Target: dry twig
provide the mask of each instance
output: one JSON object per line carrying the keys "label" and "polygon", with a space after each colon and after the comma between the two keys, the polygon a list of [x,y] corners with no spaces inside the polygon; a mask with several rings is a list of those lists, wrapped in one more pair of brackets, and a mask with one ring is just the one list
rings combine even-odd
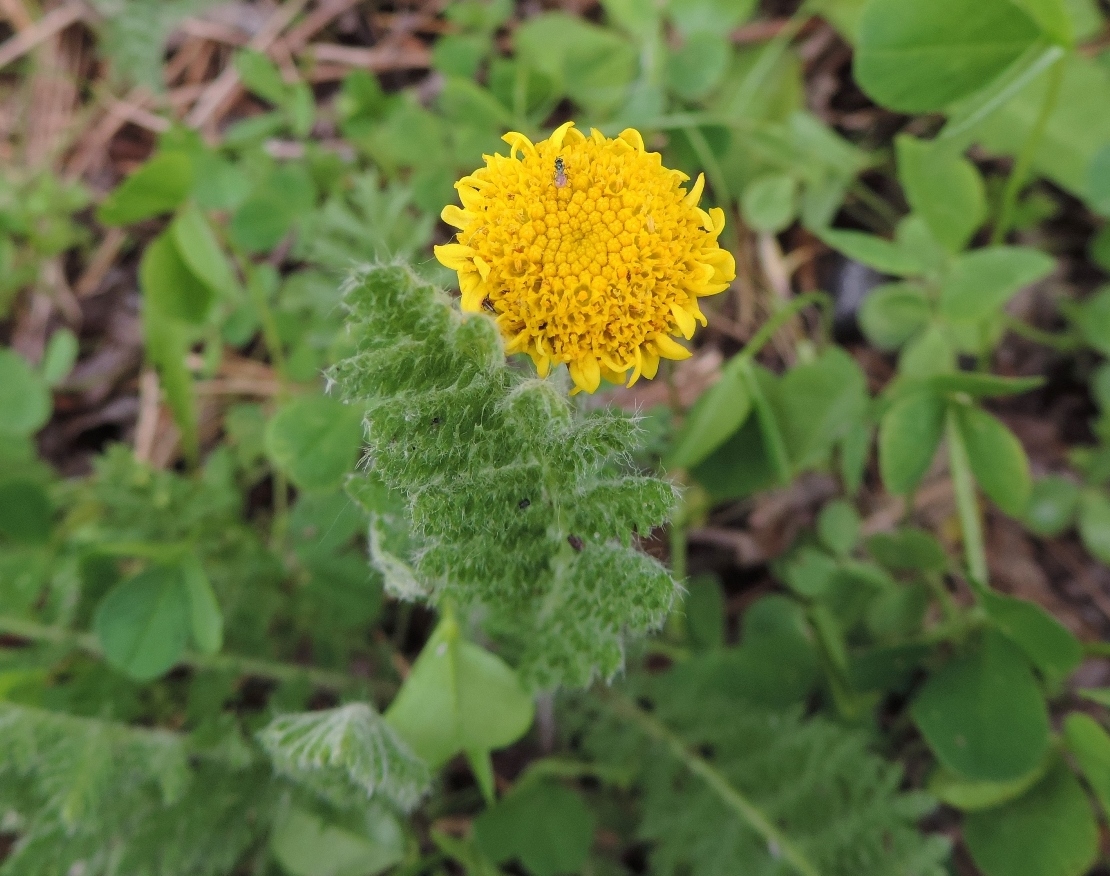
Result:
{"label": "dry twig", "polygon": [[29,51],[57,34],[74,23],[87,17],[88,9],[82,0],[73,0],[53,10],[29,27],[18,31],[16,35],[0,45],[0,68],[14,61]]}
{"label": "dry twig", "polygon": [[[241,85],[238,73],[234,66],[229,64],[220,74],[204,91],[186,118],[186,123],[192,127],[201,128],[211,122],[219,111],[232,99]],[[309,0],[288,0],[275,11],[248,44],[249,48],[256,51],[266,51],[303,8]]]}

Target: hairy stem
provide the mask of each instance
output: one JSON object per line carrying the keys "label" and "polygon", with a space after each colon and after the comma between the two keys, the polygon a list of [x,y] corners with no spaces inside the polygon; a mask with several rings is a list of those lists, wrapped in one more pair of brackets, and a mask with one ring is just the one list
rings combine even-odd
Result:
{"label": "hairy stem", "polygon": [[649,737],[666,745],[674,756],[692,773],[704,781],[731,810],[763,838],[772,854],[783,859],[801,876],[819,876],[818,871],[797,846],[776,827],[767,815],[729,783],[713,765],[690,750],[686,743],[664,724],[637,706],[634,702],[610,689],[600,688],[599,695],[613,713],[634,723]]}
{"label": "hairy stem", "polygon": [[993,246],[1003,242],[1011,226],[1018,196],[1028,176],[1037,150],[1043,137],[1049,118],[1057,103],[1064,70],[1062,59],[1056,61],[1049,69],[1047,87],[1039,113],[1021,148],[1004,189],[998,217],[993,229],[990,242]]}
{"label": "hairy stem", "polygon": [[[177,664],[200,670],[229,670],[239,674],[279,681],[306,681],[317,687],[337,691],[356,689],[363,680],[339,672],[231,654],[204,655],[190,652],[183,655]],[[99,659],[104,659],[104,652],[95,636],[57,626],[45,625],[30,620],[0,615],[0,634],[34,642],[53,644],[81,651]]]}
{"label": "hairy stem", "polygon": [[946,428],[951,474],[964,544],[968,572],[972,578],[974,591],[977,585],[984,587],[988,585],[988,572],[982,527],[977,500],[974,480],[966,447],[956,419],[956,413],[953,407],[948,407]]}

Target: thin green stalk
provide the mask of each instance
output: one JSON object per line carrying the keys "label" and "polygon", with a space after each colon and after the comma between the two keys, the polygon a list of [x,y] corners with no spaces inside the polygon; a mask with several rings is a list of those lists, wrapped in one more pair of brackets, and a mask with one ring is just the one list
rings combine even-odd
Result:
{"label": "thin green stalk", "polygon": [[275,467],[272,471],[273,509],[273,518],[271,522],[270,541],[271,547],[276,548],[283,544],[287,529],[289,509],[289,484],[285,473]]}
{"label": "thin green stalk", "polygon": [[515,782],[516,788],[545,777],[566,778],[592,778],[604,783],[619,787],[626,787],[631,784],[633,777],[630,769],[554,756],[550,756],[532,762]]}
{"label": "thin green stalk", "polygon": [[[687,661],[691,656],[691,649],[678,645],[672,644],[659,636],[654,636],[643,640],[644,655],[657,655],[677,664]],[[672,631],[671,620],[680,616],[681,612],[673,611],[668,618],[666,628],[666,634],[672,638],[679,638]],[[685,638],[685,619],[682,620],[681,638]]]}
{"label": "thin green stalk", "polygon": [[950,469],[964,544],[968,571],[973,583],[973,592],[977,590],[976,584],[984,588],[988,585],[988,572],[982,527],[977,500],[975,484],[965,443],[957,421],[955,408],[950,406],[947,413],[946,431],[949,453]]}
{"label": "thin green stalk", "polygon": [[959,608],[945,584],[941,575],[931,573],[926,576],[926,582],[936,596],[942,610],[946,624],[956,624],[959,619]]}
{"label": "thin green stalk", "polygon": [[759,57],[740,85],[730,104],[731,115],[739,117],[747,116],[755,97],[763,90],[770,75],[790,44],[810,17],[810,1],[806,0],[791,17],[784,27],[770,40],[766,43]]}
{"label": "thin green stalk", "polygon": [[1059,95],[1064,70],[1063,59],[1059,59],[1049,69],[1047,87],[1039,113],[1024,143],[1012,169],[1004,190],[998,217],[991,234],[991,245],[997,245],[1003,242],[1010,229],[1018,196],[1027,178],[1052,112],[1055,108]]}
{"label": "thin green stalk", "polygon": [[[725,210],[727,215],[731,214],[734,200],[722,169],[700,128],[690,126],[683,129],[704,169],[716,199]],[[723,232],[725,248],[734,253],[739,253],[739,237],[733,222],[727,222]]]}
{"label": "thin green stalk", "polygon": [[1099,657],[1110,658],[1110,642],[1098,641],[1086,642],[1082,643],[1082,648],[1085,655],[1093,657]]}
{"label": "thin green stalk", "polygon": [[811,304],[817,304],[827,312],[831,311],[831,300],[825,292],[811,292],[791,299],[772,315],[748,341],[740,355],[752,360],[780,328],[784,325],[796,314]]}
{"label": "thin green stalk", "polygon": [[[249,271],[244,272],[247,277],[247,285],[250,296],[259,316],[263,341],[278,379],[280,400],[288,399],[289,392],[284,351],[276,318],[267,298],[266,291],[262,283],[256,281]],[[289,485],[285,474],[275,467],[272,475],[273,507],[270,536],[271,547],[277,548],[283,543],[287,526]]]}
{"label": "thin green stalk", "polygon": [[681,522],[672,522],[669,532],[671,569],[675,579],[681,582],[687,577],[687,535],[685,523]]}
{"label": "thin green stalk", "polygon": [[1067,353],[1079,350],[1082,346],[1081,341],[1069,332],[1049,332],[1036,328],[1009,314],[1003,314],[1006,328],[1019,336],[1057,351]]}
{"label": "thin green stalk", "polygon": [[[306,681],[320,688],[341,691],[357,688],[360,680],[346,674],[327,670],[231,654],[206,655],[190,652],[182,655],[177,664],[200,670],[224,670],[276,681]],[[81,651],[98,659],[104,659],[104,652],[95,636],[57,626],[46,625],[20,618],[0,615],[0,634],[12,636],[30,641],[57,645]]]}
{"label": "thin green stalk", "polygon": [[774,412],[764,394],[753,369],[750,359],[745,359],[741,364],[741,373],[755,412],[762,437],[767,447],[779,484],[786,487],[792,479],[792,471],[786,444]]}
{"label": "thin green stalk", "polygon": [[692,773],[704,781],[723,803],[763,838],[771,852],[786,861],[794,871],[802,876],[819,876],[818,871],[799,848],[775,826],[767,815],[729,783],[713,765],[690,750],[686,743],[665,725],[637,706],[634,702],[610,689],[599,689],[599,696],[615,714],[633,722],[648,736],[666,745],[674,756]]}
{"label": "thin green stalk", "polygon": [[531,126],[527,117],[527,96],[529,71],[525,65],[519,63],[515,65],[512,96],[513,112],[518,128],[524,130]]}
{"label": "thin green stalk", "polygon": [[285,370],[285,357],[276,318],[267,298],[265,289],[262,283],[258,282],[247,272],[247,285],[250,298],[258,313],[264,345],[279,379],[280,393],[284,398],[288,391]]}
{"label": "thin green stalk", "polygon": [[857,179],[849,188],[849,193],[869,209],[886,224],[887,229],[892,229],[898,224],[900,217],[896,210],[868,186]]}

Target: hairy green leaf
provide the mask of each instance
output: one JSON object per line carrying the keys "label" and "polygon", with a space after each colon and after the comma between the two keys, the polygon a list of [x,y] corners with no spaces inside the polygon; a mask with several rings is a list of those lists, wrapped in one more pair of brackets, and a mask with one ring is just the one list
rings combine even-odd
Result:
{"label": "hairy green leaf", "polygon": [[629,471],[625,460],[635,441],[636,423],[613,410],[576,415],[555,380],[538,381],[507,365],[496,327],[482,314],[463,318],[442,294],[421,282],[403,267],[374,267],[357,274],[346,288],[355,353],[331,372],[345,396],[366,410],[369,471],[401,498],[410,517],[415,541],[407,564],[434,599],[449,598],[464,606],[484,606],[490,628],[518,649],[527,685],[586,684],[597,674],[609,677],[622,666],[624,637],[660,623],[675,594],[675,585],[662,566],[633,547],[632,540],[662,522],[675,502],[670,484]]}
{"label": "hairy green leaf", "polygon": [[339,708],[277,717],[260,732],[259,739],[273,761],[276,770],[339,805],[349,804],[351,798],[380,796],[404,811],[412,810],[427,791],[430,781],[428,769],[424,762],[415,756],[390,725],[366,703],[353,703]]}

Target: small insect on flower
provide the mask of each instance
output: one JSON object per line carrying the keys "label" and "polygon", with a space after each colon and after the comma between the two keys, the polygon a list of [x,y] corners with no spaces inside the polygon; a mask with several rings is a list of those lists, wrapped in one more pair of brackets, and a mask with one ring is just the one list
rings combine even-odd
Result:
{"label": "small insect on flower", "polygon": [[558,156],[555,160],[554,184],[556,188],[565,188],[568,183],[564,159]]}
{"label": "small insect on flower", "polygon": [[485,155],[485,165],[455,183],[462,204],[446,206],[440,217],[458,230],[456,241],[434,249],[441,264],[458,272],[462,311],[490,310],[505,340],[505,352],[530,354],[541,378],[565,363],[576,391],[595,392],[603,379],[629,383],[656,376],[662,359],[685,359],[692,353],[674,338],[691,339],[697,324],[707,322],[698,299],[725,291],[736,275],[734,257],[717,243],[726,219],[721,208],[701,209],[704,177],[690,183],[685,173],[663,167],[660,154],[648,151],[640,134],[630,127],[613,139],[594,129],[588,136],[567,122],[537,144],[518,131],[505,134],[509,155]]}

